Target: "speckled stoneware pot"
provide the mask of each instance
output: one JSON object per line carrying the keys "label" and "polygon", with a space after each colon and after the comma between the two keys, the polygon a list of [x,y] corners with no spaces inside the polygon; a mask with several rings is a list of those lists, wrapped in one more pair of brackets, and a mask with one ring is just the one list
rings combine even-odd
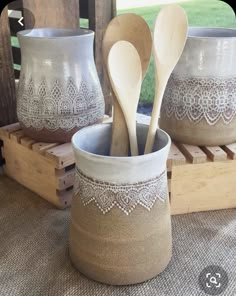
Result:
{"label": "speckled stoneware pot", "polygon": [[188,144],[199,145],[222,145],[236,142],[236,29],[212,28],[204,28],[197,27],[189,29],[186,45],[182,55],[169,80],[163,100],[159,125],[163,129],[168,132],[172,139]]}
{"label": "speckled stoneware pot", "polygon": [[43,28],[41,29],[26,30],[18,33],[21,50],[22,62],[18,93],[17,98],[17,113],[19,121],[26,135],[38,141],[49,142],[66,142],[70,141],[73,134],[83,127],[97,123],[102,121],[104,115],[105,107],[103,96],[94,61],[93,50],[94,32],[88,30],[78,29],[51,29]]}
{"label": "speckled stoneware pot", "polygon": [[[112,128],[111,124],[101,124],[83,129],[74,135],[72,139],[76,160],[76,170],[75,193],[72,203],[70,234],[69,242],[70,254],[73,263],[80,272],[93,279],[107,284],[121,285],[139,283],[154,277],[164,270],[170,261],[172,252],[171,223],[166,170],[166,162],[170,146],[170,137],[163,131],[158,129],[155,142],[153,153],[134,157],[109,157]],[[139,152],[143,154],[148,126],[139,124],[137,130],[139,146]]]}

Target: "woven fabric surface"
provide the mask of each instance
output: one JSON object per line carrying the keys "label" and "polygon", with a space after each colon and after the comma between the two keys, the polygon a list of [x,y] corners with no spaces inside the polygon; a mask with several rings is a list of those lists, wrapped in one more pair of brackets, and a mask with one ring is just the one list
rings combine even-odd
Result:
{"label": "woven fabric surface", "polygon": [[73,267],[68,254],[68,242],[70,215],[70,210],[59,210],[30,191],[6,177],[0,176],[0,296],[76,296],[80,295],[87,296],[111,296],[140,296],[202,296],[207,295],[199,288],[198,279],[201,270],[210,265],[219,265],[227,272],[229,279],[228,288],[220,295],[227,296],[236,296],[236,210],[227,210],[176,216],[172,217],[173,237],[173,256],[171,262],[165,271],[157,277],[142,284],[127,286],[109,286],[91,280],[82,275]]}

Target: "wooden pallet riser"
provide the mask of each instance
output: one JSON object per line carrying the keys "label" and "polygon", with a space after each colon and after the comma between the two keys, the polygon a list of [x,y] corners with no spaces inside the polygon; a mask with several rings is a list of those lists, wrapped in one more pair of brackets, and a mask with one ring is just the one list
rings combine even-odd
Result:
{"label": "wooden pallet riser", "polygon": [[25,137],[24,133],[19,129],[19,125],[16,124],[0,130],[0,136],[3,141],[2,153],[5,160],[4,169],[4,173],[26,187],[38,194],[42,197],[55,205],[59,208],[64,208],[70,206],[73,192],[72,187],[74,183],[74,160],[72,148],[65,144],[61,145],[44,143],[36,143],[31,139]]}
{"label": "wooden pallet riser", "polygon": [[199,147],[176,143],[177,144],[172,143],[167,163],[168,175],[168,180],[171,202],[171,211],[172,215],[189,213],[203,211],[215,210],[231,208],[236,208],[236,181],[236,159],[236,144],[233,144],[221,147]]}
{"label": "wooden pallet riser", "polygon": [[4,168],[5,173],[10,177],[14,179],[21,184],[35,192],[50,202],[54,204],[59,208],[63,208],[70,205],[70,200],[67,200],[66,204],[62,204],[62,196],[59,197],[57,190],[60,191],[72,186],[71,185],[72,181],[68,180],[68,176],[66,175],[59,178],[56,177],[54,164],[41,155],[36,153],[13,141],[6,139],[4,142],[4,157],[6,162]]}
{"label": "wooden pallet riser", "polygon": [[172,171],[171,188],[171,208],[172,214],[180,214],[203,211],[225,209],[232,208],[236,208],[236,165],[236,161],[216,162],[210,162],[199,164],[192,164],[181,166],[175,166]]}

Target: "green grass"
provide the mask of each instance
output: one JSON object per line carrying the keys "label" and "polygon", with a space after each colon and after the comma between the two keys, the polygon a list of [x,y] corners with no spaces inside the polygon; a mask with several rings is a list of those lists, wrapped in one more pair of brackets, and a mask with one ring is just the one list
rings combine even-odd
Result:
{"label": "green grass", "polygon": [[[196,0],[192,1],[179,3],[178,4],[184,8],[188,16],[189,24],[191,26],[221,27],[227,27],[236,28],[236,22],[235,15],[231,7],[224,2],[217,0]],[[145,78],[143,82],[140,101],[145,104],[145,103],[149,104],[153,102],[155,87],[154,67],[153,58],[152,58]],[[127,10],[122,10],[118,11],[118,15],[119,14],[130,12],[135,13],[143,17],[146,21],[152,30],[153,29],[156,17],[159,11],[163,5],[161,6],[148,7],[140,8],[135,8]]]}
{"label": "green grass", "polygon": [[11,37],[11,43],[13,47],[19,47],[19,45],[18,38],[16,37]]}

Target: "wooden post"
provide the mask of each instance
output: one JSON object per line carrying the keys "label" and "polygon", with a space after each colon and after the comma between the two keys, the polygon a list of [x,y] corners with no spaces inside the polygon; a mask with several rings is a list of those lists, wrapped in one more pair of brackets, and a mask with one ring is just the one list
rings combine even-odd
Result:
{"label": "wooden post", "polygon": [[25,18],[25,28],[27,29],[43,27],[70,28],[79,28],[79,0],[23,0],[23,7],[31,11],[34,16],[35,20],[33,20],[28,14]]}
{"label": "wooden post", "polygon": [[95,60],[100,81],[102,86],[105,99],[106,107],[106,114],[111,114],[112,101],[112,97],[110,85],[107,78],[103,63],[102,52],[102,44],[103,36],[107,26],[110,21],[116,14],[116,0],[89,0],[89,28],[95,32]]}
{"label": "wooden post", "polygon": [[8,10],[6,6],[1,14],[0,21],[0,126],[7,125],[13,123],[17,121],[16,114],[16,102],[15,81],[14,74],[12,53],[11,46],[10,32],[8,16]]}

